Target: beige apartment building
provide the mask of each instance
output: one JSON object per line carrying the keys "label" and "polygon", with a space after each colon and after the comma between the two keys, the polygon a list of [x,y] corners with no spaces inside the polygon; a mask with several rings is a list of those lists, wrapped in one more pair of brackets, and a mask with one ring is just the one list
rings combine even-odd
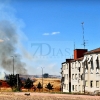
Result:
{"label": "beige apartment building", "polygon": [[62,85],[62,91],[65,92],[88,92],[86,91],[90,92],[94,92],[96,90],[100,90],[100,64],[99,66],[100,62],[100,48],[95,49],[90,51],[87,51],[87,49],[75,49],[74,52],[74,59],[66,59],[66,62],[62,63],[61,73],[62,77],[61,83]]}

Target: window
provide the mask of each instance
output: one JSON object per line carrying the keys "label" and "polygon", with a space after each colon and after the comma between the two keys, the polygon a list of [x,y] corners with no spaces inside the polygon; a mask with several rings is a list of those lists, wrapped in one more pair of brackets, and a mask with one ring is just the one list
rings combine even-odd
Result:
{"label": "window", "polygon": [[67,65],[67,70],[68,68],[68,63]]}
{"label": "window", "polygon": [[86,60],[84,64],[85,69],[85,73],[89,72],[88,71],[88,64]]}
{"label": "window", "polygon": [[80,84],[79,86],[79,93],[80,91]]}
{"label": "window", "polygon": [[85,61],[85,65],[86,67],[84,68],[88,69],[88,63],[89,62]]}
{"label": "window", "polygon": [[92,89],[93,85],[93,81],[90,81],[90,86]]}
{"label": "window", "polygon": [[68,73],[67,75],[67,80],[68,78]]}
{"label": "window", "polygon": [[74,74],[72,74],[72,78],[74,81]]}
{"label": "window", "polygon": [[75,85],[75,89],[77,92],[77,85]]}
{"label": "window", "polygon": [[88,87],[88,81],[85,81],[85,86]]}
{"label": "window", "polygon": [[77,74],[75,74],[75,78],[77,81]]}
{"label": "window", "polygon": [[91,74],[93,74],[93,61],[91,61]]}
{"label": "window", "polygon": [[87,68],[85,68],[85,73],[87,73]]}
{"label": "window", "polygon": [[68,83],[67,85],[67,91],[68,89]]}
{"label": "window", "polygon": [[66,84],[64,84],[64,89],[66,89]]}
{"label": "window", "polygon": [[96,87],[99,88],[99,81],[96,81]]}
{"label": "window", "polygon": [[79,77],[80,79],[80,75],[79,73]]}
{"label": "window", "polygon": [[82,89],[83,93],[85,88],[83,84]]}
{"label": "window", "polygon": [[88,59],[88,63],[90,63],[92,59],[92,57],[91,55]]}
{"label": "window", "polygon": [[84,79],[84,75],[82,73],[81,78],[82,81]]}
{"label": "window", "polygon": [[79,68],[79,73],[80,71],[80,66]]}
{"label": "window", "polygon": [[74,85],[72,85],[72,91],[74,91]]}
{"label": "window", "polygon": [[97,56],[96,63],[96,72],[98,75],[99,71],[98,73],[99,65],[99,61]]}
{"label": "window", "polygon": [[72,69],[74,69],[73,64],[72,62],[71,66],[72,64]]}

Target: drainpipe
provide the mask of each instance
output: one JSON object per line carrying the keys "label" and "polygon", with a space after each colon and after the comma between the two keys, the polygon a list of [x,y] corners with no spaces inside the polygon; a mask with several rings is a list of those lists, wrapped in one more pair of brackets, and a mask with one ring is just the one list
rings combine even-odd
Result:
{"label": "drainpipe", "polygon": [[86,60],[83,64],[83,74],[84,78],[83,76],[83,81],[84,91],[84,95],[85,93],[85,66]]}

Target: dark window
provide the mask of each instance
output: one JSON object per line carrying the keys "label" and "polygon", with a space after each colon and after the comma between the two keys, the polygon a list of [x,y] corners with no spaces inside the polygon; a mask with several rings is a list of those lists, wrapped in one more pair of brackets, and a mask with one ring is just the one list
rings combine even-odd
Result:
{"label": "dark window", "polygon": [[79,73],[80,71],[80,66],[79,68]]}
{"label": "dark window", "polygon": [[93,85],[93,81],[90,81],[90,86],[92,89]]}
{"label": "dark window", "polygon": [[83,80],[83,73],[81,76],[81,80]]}
{"label": "dark window", "polygon": [[86,69],[88,69],[88,62],[86,60],[85,63]]}
{"label": "dark window", "polygon": [[91,66],[90,71],[92,75],[93,73],[93,68],[94,70],[93,64],[93,60],[91,60]]}
{"label": "dark window", "polygon": [[74,92],[74,85],[72,85],[72,89]]}
{"label": "dark window", "polygon": [[96,61],[97,69],[99,69],[99,62],[98,57]]}

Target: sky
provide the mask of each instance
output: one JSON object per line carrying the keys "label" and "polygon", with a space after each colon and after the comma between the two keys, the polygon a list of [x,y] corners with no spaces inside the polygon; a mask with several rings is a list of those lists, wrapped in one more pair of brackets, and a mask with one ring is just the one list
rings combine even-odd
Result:
{"label": "sky", "polygon": [[[26,63],[25,69],[26,68],[27,69],[27,73],[30,74],[41,75],[42,73],[42,67],[44,73],[47,73],[55,75],[60,75],[61,65],[62,61],[64,63],[66,58],[73,58],[73,52],[74,48],[78,49],[82,49],[84,48],[83,43],[83,33],[82,24],[80,23],[84,22],[83,26],[84,28],[84,35],[86,42],[86,46],[85,48],[89,50],[95,49],[100,47],[99,43],[100,31],[100,5],[100,1],[98,0],[0,0],[0,21],[5,20],[6,20],[15,25],[16,29],[16,34],[18,34],[18,42],[16,45],[16,52],[20,54],[22,56],[21,60]],[[7,72],[9,73],[10,72],[6,70],[2,68],[1,68],[3,72]],[[1,37],[0,41],[1,43],[3,39]],[[16,57],[15,62],[16,64],[16,59],[19,59],[17,58]]]}

